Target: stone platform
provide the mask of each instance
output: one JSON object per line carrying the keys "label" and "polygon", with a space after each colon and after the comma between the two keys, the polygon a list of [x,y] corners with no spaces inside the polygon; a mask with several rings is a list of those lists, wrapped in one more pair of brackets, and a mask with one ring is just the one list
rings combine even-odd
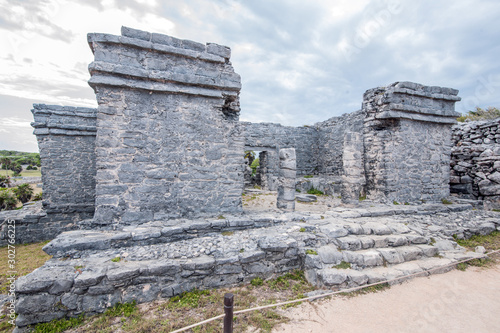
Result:
{"label": "stone platform", "polygon": [[[16,309],[18,327],[84,313],[98,313],[119,302],[149,302],[159,298],[170,297],[194,288],[205,289],[222,287],[245,283],[256,277],[267,278],[295,269],[304,270],[309,281],[320,288],[340,289],[385,280],[442,267],[462,259],[478,257],[476,253],[466,251],[455,243],[452,236],[467,237],[473,234],[487,234],[500,228],[500,217],[499,213],[474,210],[470,204],[443,205],[439,204],[384,206],[366,202],[359,208],[336,207],[321,214],[302,212],[285,213],[271,212],[220,216],[214,219],[182,220],[149,223],[110,230],[81,230],[65,232],[43,248],[54,257],[28,276],[20,277],[16,284],[18,300]],[[350,269],[334,268],[343,261],[350,264]]]}

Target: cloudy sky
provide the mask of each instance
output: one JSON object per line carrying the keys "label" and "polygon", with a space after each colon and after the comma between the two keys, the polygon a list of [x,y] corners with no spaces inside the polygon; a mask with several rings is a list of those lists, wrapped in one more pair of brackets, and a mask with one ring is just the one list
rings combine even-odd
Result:
{"label": "cloudy sky", "polygon": [[37,145],[30,126],[32,103],[39,103],[95,107],[96,103],[92,89],[88,85],[89,74],[87,68],[93,57],[85,39],[88,32],[119,34],[122,25],[200,42],[214,42],[232,47],[232,65],[242,77],[241,120],[257,122],[275,122],[296,126],[310,124],[359,109],[364,90],[398,81],[409,81],[458,88],[463,101],[457,104],[457,111],[465,112],[475,107],[500,106],[500,26],[497,21],[500,14],[500,0],[422,0],[418,1],[396,0],[185,0],[0,0],[0,149],[12,149],[37,152]]}

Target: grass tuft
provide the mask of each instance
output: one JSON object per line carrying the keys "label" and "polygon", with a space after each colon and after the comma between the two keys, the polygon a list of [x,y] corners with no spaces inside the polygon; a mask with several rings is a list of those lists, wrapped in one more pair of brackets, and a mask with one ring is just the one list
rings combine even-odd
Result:
{"label": "grass tuft", "polygon": [[332,267],[332,268],[341,269],[347,269],[351,268],[351,264],[347,262],[343,261],[341,261],[341,263],[337,265]]}

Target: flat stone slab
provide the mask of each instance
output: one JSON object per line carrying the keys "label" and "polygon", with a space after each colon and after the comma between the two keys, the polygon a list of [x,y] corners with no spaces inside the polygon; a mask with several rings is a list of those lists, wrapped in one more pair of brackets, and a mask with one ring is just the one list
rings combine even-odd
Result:
{"label": "flat stone slab", "polygon": [[297,201],[302,202],[316,202],[317,200],[317,196],[310,194],[296,194],[295,197]]}

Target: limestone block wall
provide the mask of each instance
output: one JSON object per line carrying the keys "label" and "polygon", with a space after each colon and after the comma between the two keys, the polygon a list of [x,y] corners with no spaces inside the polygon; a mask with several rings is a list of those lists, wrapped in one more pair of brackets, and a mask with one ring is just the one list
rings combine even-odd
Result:
{"label": "limestone block wall", "polygon": [[451,159],[450,189],[452,193],[457,193],[466,198],[484,200],[486,208],[500,208],[500,118],[495,120],[467,122],[458,124],[453,127]]}
{"label": "limestone block wall", "polygon": [[364,123],[365,172],[367,183],[366,188],[369,199],[394,201],[439,200],[449,195],[449,167],[451,147],[451,125],[457,122],[455,118],[460,115],[454,111],[454,103],[460,100],[456,89],[426,86],[409,82],[397,82],[388,86],[368,90],[364,95],[363,108],[366,117]]}
{"label": "limestone block wall", "polygon": [[95,205],[95,180],[96,168],[95,159],[96,110],[90,108],[61,106],[40,104],[34,104],[32,111],[34,119],[32,124],[38,143],[42,165],[41,169],[43,188],[43,208],[45,216],[41,216],[37,221],[37,225],[43,230],[41,238],[49,239],[68,228],[74,228],[79,221],[92,218]]}
{"label": "limestone block wall", "polygon": [[260,123],[240,122],[243,129],[243,135],[245,139],[245,150],[263,151],[265,153],[259,156],[260,164],[261,181],[265,189],[276,190],[277,180],[279,173],[279,158],[278,153],[280,149],[290,147],[295,148],[296,154],[297,175],[308,175],[317,172],[317,154],[318,150],[317,131],[314,127],[303,126],[299,127],[284,126],[276,123]]}
{"label": "limestone block wall", "polygon": [[106,224],[116,223],[133,224],[156,220],[240,211],[244,163],[243,158],[244,144],[239,121],[239,106],[240,76],[234,72],[230,62],[230,48],[214,44],[203,44],[152,33],[122,27],[122,36],[102,34],[88,34],[88,40],[95,57],[94,61],[89,67],[91,75],[89,83],[95,91],[99,107],[97,112],[96,164],[97,170],[95,223]]}
{"label": "limestone block wall", "polygon": [[363,133],[363,127],[364,113],[360,110],[355,112],[343,115],[339,117],[333,117],[323,122],[317,123],[313,126],[317,129],[318,144],[317,165],[317,173],[327,176],[341,177],[344,171],[343,166],[344,136],[346,132]]}

